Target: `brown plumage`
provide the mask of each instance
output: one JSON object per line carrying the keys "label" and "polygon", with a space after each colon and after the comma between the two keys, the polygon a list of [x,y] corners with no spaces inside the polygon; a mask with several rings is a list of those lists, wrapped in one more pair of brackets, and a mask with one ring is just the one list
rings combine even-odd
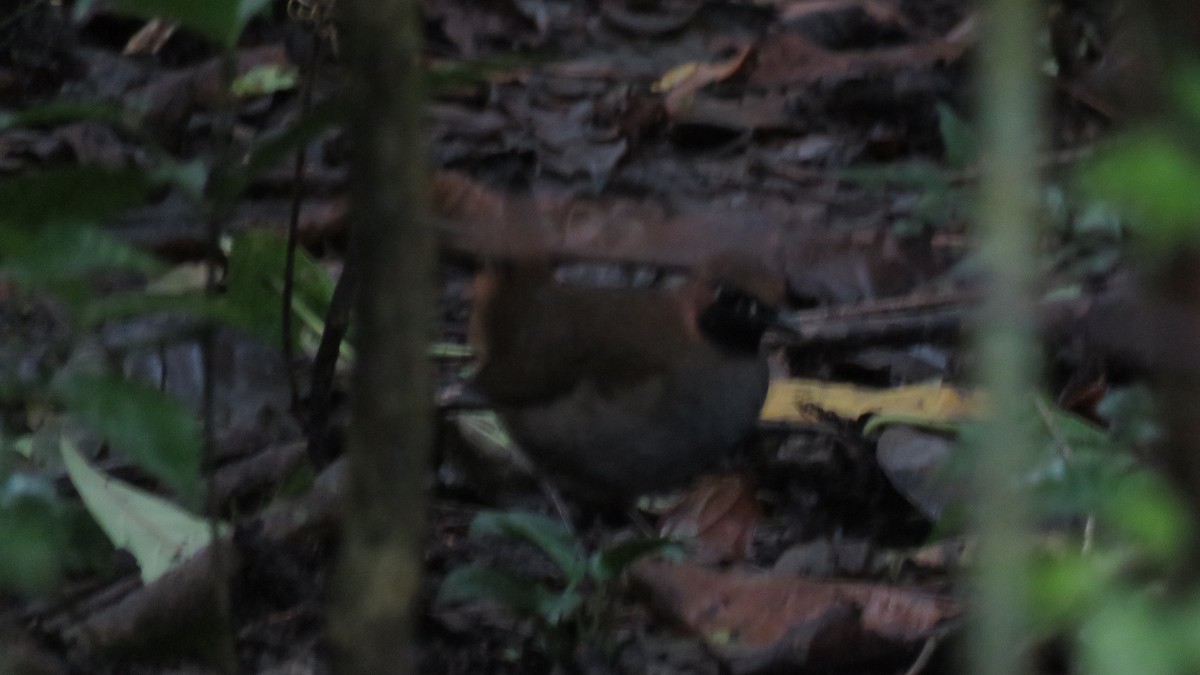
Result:
{"label": "brown plumage", "polygon": [[475,383],[489,399],[516,440],[539,467],[574,494],[596,502],[625,503],[643,493],[676,487],[716,463],[754,428],[767,388],[767,366],[756,350],[769,314],[766,304],[782,299],[782,283],[760,266],[731,257],[714,259],[682,286],[672,289],[609,289],[570,287],[554,281],[549,265],[523,262],[488,271],[478,277],[471,334],[482,361]]}

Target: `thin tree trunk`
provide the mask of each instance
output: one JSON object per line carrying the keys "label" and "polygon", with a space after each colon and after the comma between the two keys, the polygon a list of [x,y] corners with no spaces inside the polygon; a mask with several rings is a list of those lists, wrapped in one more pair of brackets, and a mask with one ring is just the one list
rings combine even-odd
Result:
{"label": "thin tree trunk", "polygon": [[1030,516],[1025,497],[1017,493],[1017,477],[1029,464],[1034,448],[1031,399],[1039,361],[1034,339],[1033,267],[1036,226],[1033,199],[1037,184],[1034,166],[1039,143],[1037,45],[1036,1],[1032,0],[992,0],[986,8],[986,29],[980,70],[980,115],[983,144],[979,223],[988,270],[989,289],[980,323],[982,378],[993,394],[994,411],[979,455],[976,491],[976,520],[980,528],[973,624],[970,643],[973,672],[979,675],[1009,675],[1027,670],[1023,644],[1028,631],[1029,539],[1025,531]]}
{"label": "thin tree trunk", "polygon": [[351,257],[346,264],[356,267],[357,360],[352,385],[352,423],[349,431],[344,536],[329,620],[337,673],[414,673],[413,612],[421,572],[426,498],[425,487],[432,437],[432,376],[426,353],[433,327],[434,236],[426,208],[425,169],[426,158],[419,65],[420,27],[413,0],[346,0],[338,6],[346,19],[340,41],[345,47],[352,75],[346,106],[353,148]]}

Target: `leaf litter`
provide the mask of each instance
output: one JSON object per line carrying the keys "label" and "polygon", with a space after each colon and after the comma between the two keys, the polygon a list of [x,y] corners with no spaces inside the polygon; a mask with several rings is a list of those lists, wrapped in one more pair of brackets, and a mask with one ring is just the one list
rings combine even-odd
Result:
{"label": "leaf litter", "polygon": [[[798,666],[850,672],[904,670],[925,644],[956,628],[963,602],[948,582],[959,558],[933,555],[939,544],[917,551],[947,502],[920,479],[930,468],[910,464],[931,449],[888,425],[878,461],[861,425],[872,415],[907,422],[957,422],[974,407],[946,384],[916,385],[932,373],[951,382],[962,379],[957,330],[974,285],[961,235],[969,214],[944,208],[929,195],[962,201],[962,184],[928,170],[952,154],[939,111],[968,109],[967,68],[976,41],[972,6],[951,0],[925,4],[883,0],[606,4],[599,10],[578,3],[427,1],[429,61],[446,67],[431,85],[432,202],[447,250],[461,259],[520,254],[646,270],[656,280],[732,247],[777,264],[787,277],[792,305],[815,328],[805,342],[774,344],[778,378],[755,452],[762,457],[745,472],[704,482],[663,518],[662,530],[697,542],[686,561],[643,560],[611,592],[619,609],[606,628],[618,643],[617,658],[581,650],[581,664],[644,673],[650,660],[668,654],[660,672],[685,672],[697,655],[665,646],[694,633],[723,667],[744,673]],[[0,61],[0,97],[19,108],[57,98],[120,104],[156,143],[183,160],[208,153],[219,88],[217,55],[179,27],[154,21],[131,26],[97,8],[81,19],[78,40],[11,40],[9,60]],[[247,376],[261,346],[228,335],[220,372],[228,413],[219,451],[239,460],[279,456],[242,476],[249,462],[227,476],[240,508],[252,513],[285,492],[294,453],[278,451],[298,436],[276,378]],[[317,663],[320,609],[313,594],[297,590],[327,570],[326,537],[265,538],[268,555],[249,567],[267,581],[239,630],[261,668]],[[431,528],[427,598],[445,574],[466,563],[489,560],[555,580],[535,551],[502,542],[467,541],[468,517],[483,506],[545,505],[542,496],[514,476],[511,490],[487,489],[491,469],[442,470]],[[551,668],[535,634],[500,612],[474,615],[422,606],[423,672],[537,672]],[[0,165],[8,175],[65,165],[146,166],[149,160],[127,128],[76,120],[0,132]],[[336,259],[345,251],[346,142],[334,129],[310,142],[300,221],[302,243],[317,256]],[[187,197],[174,187],[107,224],[113,235],[182,265],[194,265],[204,248],[204,230]],[[232,211],[228,231],[282,233],[289,219],[290,159],[256,177]],[[235,152],[278,133],[298,117],[298,93],[280,80],[237,102]],[[253,25],[236,51],[241,75],[284,73],[298,64],[287,35],[300,27],[268,18]],[[130,372],[150,381],[161,375],[181,398],[196,402],[195,344],[184,341],[151,356],[148,349],[126,351]],[[463,268],[447,265],[441,331],[448,340],[465,341]],[[591,551],[636,532],[625,520],[598,513],[577,535]],[[1102,128],[1089,111],[1072,108],[1059,123],[1076,143],[1090,141]],[[21,21],[41,36],[68,35],[67,23],[46,5]],[[42,635],[56,641],[78,639],[72,617],[46,617]],[[802,546],[833,550],[828,567],[796,564]],[[858,556],[847,539],[902,553]],[[914,369],[914,357],[941,352],[933,367]],[[443,369],[443,384],[462,382],[460,366]],[[318,97],[334,95],[331,80],[318,78]],[[106,672],[84,655],[89,672]]]}

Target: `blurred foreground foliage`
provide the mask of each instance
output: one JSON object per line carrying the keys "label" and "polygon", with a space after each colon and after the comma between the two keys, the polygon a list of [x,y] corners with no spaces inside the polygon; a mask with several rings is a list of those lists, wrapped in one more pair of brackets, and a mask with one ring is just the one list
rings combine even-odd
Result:
{"label": "blurred foreground foliage", "polygon": [[[1112,392],[1099,410],[1109,423],[1109,433],[1100,441],[1114,461],[1070,490],[1076,496],[1085,495],[1089,504],[1080,538],[1040,555],[1033,581],[1040,635],[1069,636],[1078,654],[1078,672],[1102,675],[1136,672],[1160,674],[1200,672],[1200,599],[1190,585],[1179,583],[1179,569],[1186,564],[1198,528],[1173,479],[1145,467],[1154,466],[1153,448],[1161,443],[1147,392],[1135,389]],[[1200,244],[1200,157],[1191,141],[1200,125],[1200,68],[1193,64],[1177,68],[1165,77],[1170,112],[1123,134],[1078,173],[1076,187],[1107,212],[1112,206],[1128,224],[1129,238],[1141,266],[1149,271],[1173,262],[1177,255]],[[1195,293],[1195,289],[1172,289],[1171,293]]]}
{"label": "blurred foreground foliage", "polygon": [[[284,133],[262,140],[237,164],[173,158],[139,127],[135,114],[109,105],[52,102],[21,111],[0,111],[0,131],[86,120],[110,125],[139,144],[144,160],[132,167],[64,166],[27,172],[0,180],[0,284],[7,295],[0,347],[0,399],[9,412],[24,412],[24,420],[9,415],[0,439],[0,587],[29,592],[51,592],[65,575],[109,564],[112,548],[96,524],[128,521],[130,504],[179,520],[188,517],[153,495],[101,482],[84,505],[61,497],[53,479],[80,439],[92,450],[103,447],[146,472],[188,510],[200,507],[202,436],[197,413],[150,382],[129,378],[117,364],[121,359],[94,337],[101,328],[166,315],[173,317],[172,329],[157,332],[143,324],[141,341],[160,344],[194,341],[221,324],[274,344],[279,343],[284,240],[267,234],[246,233],[225,241],[224,279],[205,267],[172,270],[153,256],[114,236],[105,226],[112,218],[175,192],[193,201],[196,212],[214,218],[226,211],[258,173],[273,166],[328,127],[335,119],[329,110],[315,110]],[[140,16],[168,18],[229,51],[248,21],[269,4],[263,0],[215,0],[199,3],[164,0],[120,0],[116,9]],[[318,331],[333,288],[327,273],[301,253],[298,266],[295,304],[303,318],[293,337]],[[152,547],[163,545],[105,526],[110,538],[132,551],[141,564],[152,559]],[[73,482],[88,474],[80,458],[66,474]]]}

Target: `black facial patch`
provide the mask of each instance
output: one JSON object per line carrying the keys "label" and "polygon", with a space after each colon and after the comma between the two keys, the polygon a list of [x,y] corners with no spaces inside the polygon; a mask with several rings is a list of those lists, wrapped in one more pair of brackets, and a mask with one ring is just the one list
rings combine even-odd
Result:
{"label": "black facial patch", "polygon": [[741,354],[756,354],[763,335],[775,320],[776,310],[738,288],[723,284],[716,287],[713,300],[699,316],[699,327],[703,335],[724,351]]}

